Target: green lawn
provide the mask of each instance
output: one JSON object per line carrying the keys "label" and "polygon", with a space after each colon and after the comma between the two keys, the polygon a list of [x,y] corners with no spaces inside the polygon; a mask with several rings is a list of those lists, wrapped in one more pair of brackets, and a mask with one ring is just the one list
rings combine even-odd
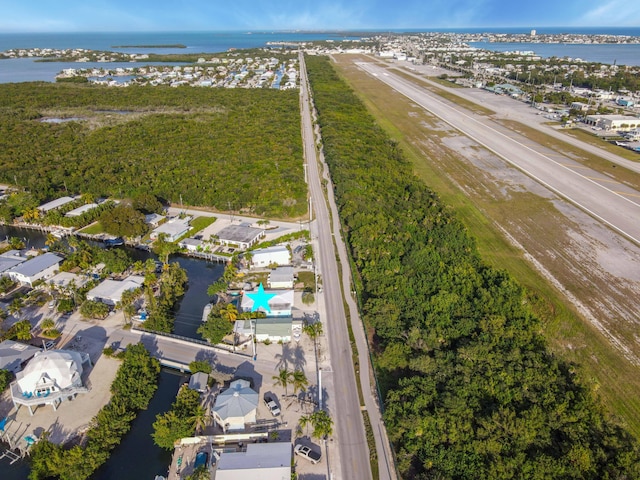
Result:
{"label": "green lawn", "polygon": [[80,230],[79,229],[79,233],[94,235],[98,234],[105,233],[105,231],[102,226],[100,222],[95,222]]}

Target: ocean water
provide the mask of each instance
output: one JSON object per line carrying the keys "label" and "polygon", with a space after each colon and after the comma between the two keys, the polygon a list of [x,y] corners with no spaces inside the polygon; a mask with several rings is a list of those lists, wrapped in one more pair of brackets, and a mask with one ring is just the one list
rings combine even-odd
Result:
{"label": "ocean water", "polygon": [[[80,48],[105,51],[116,51],[130,53],[214,53],[227,51],[231,48],[242,49],[255,48],[264,46],[269,42],[299,42],[325,40],[357,39],[361,37],[356,33],[301,32],[164,32],[62,33],[24,33],[0,34],[0,51],[11,49],[46,48],[62,49],[71,48]],[[112,48],[116,46],[151,45],[174,45],[181,44],[187,48]]]}
{"label": "ocean water", "polygon": [[544,58],[556,57],[560,58],[567,57],[574,59],[580,59],[591,62],[598,62],[606,64],[612,64],[634,66],[640,66],[640,44],[561,44],[539,43],[503,43],[481,42],[471,42],[470,45],[474,47],[498,52],[515,51],[532,51],[536,54]]}

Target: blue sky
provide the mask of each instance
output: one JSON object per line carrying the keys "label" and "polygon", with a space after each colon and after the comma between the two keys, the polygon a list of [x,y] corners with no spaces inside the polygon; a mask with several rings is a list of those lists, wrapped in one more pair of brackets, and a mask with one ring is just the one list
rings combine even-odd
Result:
{"label": "blue sky", "polygon": [[530,1],[504,0],[229,0],[40,0],[1,0],[0,33],[23,32],[149,31],[277,30],[443,28],[482,27],[516,27],[537,28],[547,26],[640,26],[640,2],[633,0],[537,0]]}

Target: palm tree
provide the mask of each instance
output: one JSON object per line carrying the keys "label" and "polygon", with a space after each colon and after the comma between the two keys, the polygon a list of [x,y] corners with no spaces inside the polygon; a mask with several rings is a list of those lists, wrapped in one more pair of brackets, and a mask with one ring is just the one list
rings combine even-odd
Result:
{"label": "palm tree", "polygon": [[327,412],[323,410],[319,410],[310,415],[310,421],[313,427],[313,431],[312,436],[319,439],[325,438],[333,433],[333,422],[331,418]]}
{"label": "palm tree", "polygon": [[67,238],[67,242],[72,252],[76,252],[75,251],[79,246],[79,241],[77,237],[73,235],[72,235]]}
{"label": "palm tree", "polygon": [[299,421],[297,431],[298,434],[302,434],[302,430],[308,431],[308,427],[311,423],[311,416],[306,415],[302,415],[299,419]]}
{"label": "palm tree", "polygon": [[293,390],[294,396],[298,390],[304,392],[309,383],[307,378],[305,374],[302,370],[295,369],[291,374],[290,381],[293,386]]}
{"label": "palm tree", "polygon": [[51,249],[56,242],[57,242],[57,238],[51,233],[47,233],[45,244],[47,246]]}
{"label": "palm tree", "polygon": [[285,397],[287,394],[287,387],[291,382],[293,374],[291,371],[286,368],[279,369],[279,374],[272,377],[276,385],[282,386],[285,390]]}
{"label": "palm tree", "polygon": [[207,414],[205,409],[200,405],[196,410],[195,414],[189,418],[189,421],[192,422],[195,433],[199,435],[204,428],[211,422],[212,416]]}
{"label": "palm tree", "polygon": [[55,326],[55,322],[54,320],[50,318],[46,318],[41,322],[40,327],[43,331],[47,331],[53,329]]}
{"label": "palm tree", "polygon": [[228,303],[225,308],[221,310],[220,315],[222,317],[226,319],[231,323],[235,322],[238,317],[238,312],[237,307],[232,303]]}

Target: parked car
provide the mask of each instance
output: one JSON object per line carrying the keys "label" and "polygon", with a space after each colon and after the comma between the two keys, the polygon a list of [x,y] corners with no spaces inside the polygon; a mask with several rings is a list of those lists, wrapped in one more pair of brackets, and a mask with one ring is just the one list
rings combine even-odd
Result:
{"label": "parked car", "polygon": [[273,395],[269,393],[266,393],[263,398],[265,404],[268,408],[274,417],[280,415],[281,411]]}
{"label": "parked car", "polygon": [[310,447],[299,444],[297,444],[294,449],[294,454],[305,458],[314,464],[319,463],[321,458],[321,453],[313,450]]}
{"label": "parked car", "polygon": [[47,341],[45,344],[45,349],[48,350],[52,349],[54,347],[55,343],[52,341]]}

